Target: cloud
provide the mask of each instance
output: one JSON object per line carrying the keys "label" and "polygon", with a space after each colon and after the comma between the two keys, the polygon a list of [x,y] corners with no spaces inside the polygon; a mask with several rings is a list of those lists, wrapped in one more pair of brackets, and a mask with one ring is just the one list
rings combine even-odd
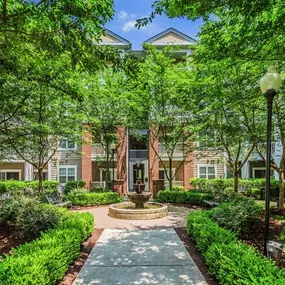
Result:
{"label": "cloud", "polygon": [[123,25],[122,30],[125,32],[127,32],[137,28],[135,27],[136,21],[134,20],[132,20],[127,22]]}
{"label": "cloud", "polygon": [[128,13],[126,11],[122,10],[119,14],[118,17],[118,21],[121,21],[127,18],[128,17]]}

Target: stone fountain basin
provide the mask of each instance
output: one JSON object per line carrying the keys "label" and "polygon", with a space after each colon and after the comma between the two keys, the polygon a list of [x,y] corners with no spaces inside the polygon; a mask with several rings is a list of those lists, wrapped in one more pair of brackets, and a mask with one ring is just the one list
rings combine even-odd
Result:
{"label": "stone fountain basin", "polygon": [[145,220],[162,218],[168,215],[168,207],[162,204],[158,203],[151,202],[145,203],[145,206],[158,206],[155,208],[143,209],[141,208],[137,209],[135,208],[131,209],[127,209],[121,208],[125,206],[126,208],[130,207],[134,207],[134,204],[129,202],[125,202],[123,203],[113,204],[109,206],[109,216],[113,218],[131,220]]}
{"label": "stone fountain basin", "polygon": [[136,204],[138,208],[143,208],[143,204],[149,201],[149,200],[151,196],[151,192],[143,192],[139,194],[135,193],[129,193],[127,194],[130,201]]}

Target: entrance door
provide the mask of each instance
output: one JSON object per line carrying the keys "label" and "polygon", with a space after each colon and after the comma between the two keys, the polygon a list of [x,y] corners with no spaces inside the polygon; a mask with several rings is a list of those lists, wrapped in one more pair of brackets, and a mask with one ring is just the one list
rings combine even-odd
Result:
{"label": "entrance door", "polygon": [[137,183],[137,180],[141,180],[143,184],[144,182],[144,164],[140,163],[142,164],[134,164],[133,167],[133,182],[136,183]]}

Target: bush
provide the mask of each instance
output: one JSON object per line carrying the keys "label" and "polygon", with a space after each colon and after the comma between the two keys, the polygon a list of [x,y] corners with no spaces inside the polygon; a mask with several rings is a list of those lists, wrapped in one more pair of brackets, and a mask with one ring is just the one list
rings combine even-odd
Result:
{"label": "bush", "polygon": [[86,184],[86,182],[82,180],[76,180],[74,181],[70,181],[65,184],[65,186],[64,190],[65,194],[67,194],[76,189],[80,188],[84,188]]}
{"label": "bush", "polygon": [[225,229],[220,228],[210,217],[210,211],[204,211],[189,214],[187,221],[187,232],[196,243],[198,248],[202,253],[209,268],[210,273],[216,277],[220,284],[225,285],[252,285],[267,284],[278,285],[285,284],[285,271],[280,269],[272,263],[273,262],[261,256],[258,251],[253,248],[238,241],[235,234]]}
{"label": "bush", "polygon": [[94,217],[89,213],[69,213],[68,218],[55,229],[54,229],[42,234],[41,238],[30,243],[24,244],[13,250],[13,255],[6,257],[0,264],[0,284],[13,285],[45,285],[56,284],[64,275],[69,266],[80,254],[80,244],[93,232],[94,224]]}
{"label": "bush", "polygon": [[116,203],[121,202],[121,198],[119,197],[118,193],[114,192],[101,193],[83,192],[71,192],[70,194],[64,195],[63,199],[66,201],[71,201],[72,205],[81,206],[88,206],[99,205]]}
{"label": "bush", "polygon": [[25,182],[23,181],[12,180],[9,180],[5,181],[8,192],[15,193],[23,192],[25,190],[26,186]]}
{"label": "bush", "polygon": [[96,186],[92,188],[91,191],[91,192],[100,193],[107,192],[103,186]]}
{"label": "bush", "polygon": [[0,220],[5,222],[14,229],[18,237],[28,239],[30,240],[39,237],[41,232],[46,231],[57,226],[64,218],[67,210],[50,205],[44,204],[40,204],[36,198],[31,198],[23,196],[11,198],[3,201],[0,206]]}
{"label": "bush", "polygon": [[0,195],[6,193],[8,191],[7,186],[5,182],[0,181]]}
{"label": "bush", "polygon": [[186,191],[186,189],[182,186],[174,186],[173,185],[172,190],[168,189],[165,190],[174,191]]}
{"label": "bush", "polygon": [[202,205],[202,201],[204,200],[213,199],[213,197],[211,194],[195,191],[189,190],[191,191],[172,191],[166,190],[164,191],[159,191],[158,194],[157,198],[155,199],[157,202],[168,203],[181,203],[198,205]]}
{"label": "bush", "polygon": [[[55,180],[47,180],[43,181],[43,187],[45,191],[53,190],[57,190],[57,188],[59,184],[59,182]],[[31,188],[35,191],[38,191],[39,184],[39,180],[34,180],[36,181],[27,181],[25,182],[26,186]]]}
{"label": "bush", "polygon": [[220,284],[228,284],[232,285],[239,284],[253,284],[257,285],[261,284],[264,285],[285,284],[285,271],[280,269],[272,263],[273,262],[263,257],[254,249],[247,245],[243,244],[240,242],[234,243],[232,242],[227,244],[225,243],[220,244],[217,241],[210,246],[205,254],[205,261],[209,268],[209,272],[214,275],[220,282]]}
{"label": "bush", "polygon": [[242,228],[251,221],[258,218],[258,216],[262,213],[263,209],[261,205],[255,203],[255,201],[247,198],[238,198],[228,203],[223,203],[210,211],[210,217],[220,226],[235,232],[239,234]]}

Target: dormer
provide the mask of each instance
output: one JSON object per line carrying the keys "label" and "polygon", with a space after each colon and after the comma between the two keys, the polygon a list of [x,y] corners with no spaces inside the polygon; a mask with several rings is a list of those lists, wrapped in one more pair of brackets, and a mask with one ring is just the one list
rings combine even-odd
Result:
{"label": "dormer", "polygon": [[104,33],[102,37],[101,36],[101,40],[100,44],[103,45],[109,45],[114,47],[120,50],[125,50],[123,51],[130,50],[131,48],[131,42],[124,38],[120,36],[105,28],[104,29]]}

